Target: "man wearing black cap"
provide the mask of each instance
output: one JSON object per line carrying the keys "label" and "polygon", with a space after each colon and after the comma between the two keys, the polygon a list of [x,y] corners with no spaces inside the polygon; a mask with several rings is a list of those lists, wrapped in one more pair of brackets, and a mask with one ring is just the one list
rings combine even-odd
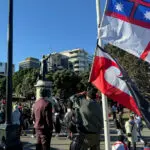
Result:
{"label": "man wearing black cap", "polygon": [[100,132],[103,127],[103,123],[102,112],[100,104],[95,100],[97,91],[95,88],[91,87],[87,90],[85,97],[85,99],[83,95],[78,95],[78,94],[71,98],[75,105],[77,121],[78,131],[79,129],[79,135],[71,144],[70,149],[73,150],[78,150],[82,149],[86,150],[89,148],[92,150],[99,150],[100,148]]}

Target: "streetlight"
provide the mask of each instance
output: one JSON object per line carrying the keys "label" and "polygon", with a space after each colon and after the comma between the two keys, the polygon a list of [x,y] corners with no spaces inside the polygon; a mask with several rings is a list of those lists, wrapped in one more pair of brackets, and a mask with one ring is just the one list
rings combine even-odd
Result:
{"label": "streetlight", "polygon": [[13,150],[11,149],[21,150],[22,148],[20,141],[19,129],[19,125],[13,125],[12,122],[12,74],[13,50],[13,0],[9,0],[9,10],[8,27],[8,49],[7,64],[7,68],[6,85],[6,101],[7,99],[6,108],[6,123],[1,125],[0,126],[0,146],[3,145],[3,149],[8,150]]}

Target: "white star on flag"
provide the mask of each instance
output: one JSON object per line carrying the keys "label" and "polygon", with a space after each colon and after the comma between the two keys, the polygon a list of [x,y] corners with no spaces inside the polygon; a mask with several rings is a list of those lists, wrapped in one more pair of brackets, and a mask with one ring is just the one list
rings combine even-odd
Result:
{"label": "white star on flag", "polygon": [[123,4],[119,3],[118,2],[115,6],[116,10],[121,11],[123,11]]}
{"label": "white star on flag", "polygon": [[150,20],[150,11],[146,11],[144,15],[145,19]]}

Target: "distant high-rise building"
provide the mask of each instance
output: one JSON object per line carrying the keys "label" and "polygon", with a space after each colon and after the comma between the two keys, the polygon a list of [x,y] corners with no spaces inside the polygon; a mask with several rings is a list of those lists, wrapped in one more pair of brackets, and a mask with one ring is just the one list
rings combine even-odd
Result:
{"label": "distant high-rise building", "polygon": [[88,54],[84,49],[77,48],[79,49],[75,49],[61,52],[60,53],[68,57],[69,58],[69,62],[71,62],[73,66],[73,70],[78,73],[79,72],[81,72],[89,70]]}
{"label": "distant high-rise building", "polygon": [[51,53],[51,55],[47,61],[48,71],[54,71],[62,69],[69,69],[70,67],[69,60],[68,62],[68,57],[59,53]]}
{"label": "distant high-rise building", "polygon": [[36,68],[40,68],[40,63],[39,59],[31,57],[26,58],[24,61],[23,61],[19,63],[19,70],[25,69]]}
{"label": "distant high-rise building", "polygon": [[89,68],[90,70],[93,62],[93,60],[94,56],[92,55],[88,55],[88,62]]}
{"label": "distant high-rise building", "polygon": [[[7,63],[4,62],[0,62],[0,75],[5,76],[7,75]],[[15,71],[15,67],[16,66],[12,65],[12,73],[16,72]]]}
{"label": "distant high-rise building", "polygon": [[79,49],[76,49],[64,51],[57,53],[51,53],[50,57],[48,58],[47,63],[48,71],[54,71],[62,69],[69,69],[74,71],[78,73],[81,72],[88,71],[91,67],[92,62],[93,58],[94,57],[90,55],[83,49],[77,48]]}

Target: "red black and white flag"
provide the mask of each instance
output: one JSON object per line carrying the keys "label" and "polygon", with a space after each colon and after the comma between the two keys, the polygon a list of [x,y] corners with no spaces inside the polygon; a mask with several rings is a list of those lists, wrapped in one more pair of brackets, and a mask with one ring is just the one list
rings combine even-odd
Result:
{"label": "red black and white flag", "polygon": [[96,51],[96,53],[91,71],[90,82],[94,85],[104,94],[111,99],[119,103],[120,104],[136,113],[137,115],[142,116],[145,120],[149,128],[150,126],[150,103],[143,99],[139,92],[132,82],[127,76],[125,72],[115,60],[106,52],[99,46],[97,46]]}

